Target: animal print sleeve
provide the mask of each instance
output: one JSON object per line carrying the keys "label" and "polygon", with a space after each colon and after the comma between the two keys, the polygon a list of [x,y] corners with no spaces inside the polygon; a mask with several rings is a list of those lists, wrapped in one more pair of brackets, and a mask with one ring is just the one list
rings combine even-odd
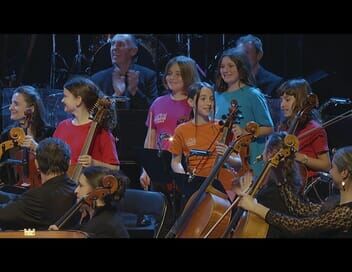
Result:
{"label": "animal print sleeve", "polygon": [[320,204],[316,204],[309,202],[307,202],[300,198],[289,183],[282,184],[284,185],[279,186],[279,190],[280,194],[284,201],[290,213],[293,215],[301,217],[304,216],[311,216],[316,215],[320,213],[322,209],[322,205]]}
{"label": "animal print sleeve", "polygon": [[284,215],[274,211],[270,210],[267,214],[265,219],[268,224],[273,225],[277,227],[296,234],[304,232],[318,231],[321,232],[335,230],[348,230],[352,225],[352,209],[347,206],[339,206],[327,212],[323,213],[316,216],[312,216],[304,218],[298,218]]}

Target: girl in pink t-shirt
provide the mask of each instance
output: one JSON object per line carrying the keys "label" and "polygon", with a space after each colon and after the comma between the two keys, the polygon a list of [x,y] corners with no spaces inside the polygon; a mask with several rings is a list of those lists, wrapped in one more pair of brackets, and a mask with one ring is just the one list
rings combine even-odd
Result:
{"label": "girl in pink t-shirt", "polygon": [[[189,120],[191,108],[187,102],[188,93],[187,90],[190,85],[200,80],[199,77],[195,61],[189,57],[183,56],[178,56],[171,59],[166,65],[163,79],[164,87],[172,92],[170,93],[158,98],[154,101],[149,110],[148,117],[146,123],[148,130],[144,145],[145,148],[153,149],[166,150],[168,149],[170,142],[170,138],[174,133],[175,128],[182,123]],[[150,184],[150,178],[144,169],[140,178],[140,183],[143,188],[147,188]]]}

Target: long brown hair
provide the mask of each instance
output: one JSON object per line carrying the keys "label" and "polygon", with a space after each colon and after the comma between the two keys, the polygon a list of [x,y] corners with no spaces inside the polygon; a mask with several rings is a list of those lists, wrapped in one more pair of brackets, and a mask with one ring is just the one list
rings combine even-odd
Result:
{"label": "long brown hair", "polygon": [[[193,101],[195,98],[195,107],[194,111],[191,111],[191,114],[190,119],[195,118],[196,115],[197,117],[198,107],[198,102],[200,97],[200,93],[202,89],[203,88],[207,88],[211,90],[214,95],[214,90],[212,86],[209,83],[205,82],[197,82],[188,87],[188,98],[191,98]],[[214,104],[213,113],[211,117],[213,121],[215,118],[215,94],[214,96]],[[196,121],[198,120],[194,120],[197,125]]]}
{"label": "long brown hair", "polygon": [[228,87],[228,85],[223,79],[220,72],[221,64],[224,57],[227,57],[231,59],[235,64],[237,68],[239,75],[240,82],[247,85],[252,86],[253,86],[255,81],[253,76],[251,72],[251,69],[250,64],[248,58],[243,50],[239,48],[232,48],[225,51],[224,51],[219,60],[215,77],[216,89],[217,91],[221,93],[226,91]]}
{"label": "long brown hair", "polygon": [[97,102],[98,98],[102,96],[102,94],[96,84],[89,79],[87,78],[78,76],[71,79],[64,84],[64,89],[66,89],[76,97],[80,96],[81,97],[84,104],[88,111],[90,111],[93,107],[96,102]]}
{"label": "long brown hair", "polygon": [[27,105],[27,107],[34,107],[34,110],[32,114],[31,130],[34,138],[38,139],[41,134],[42,130],[43,132],[43,127],[48,125],[46,118],[45,109],[41,98],[36,88],[33,87],[28,85],[24,85],[19,87],[15,89],[14,94],[18,93],[22,95]]}
{"label": "long brown hair", "polygon": [[[294,154],[288,158],[284,160],[286,161],[279,163],[284,165],[279,166],[283,170],[283,175],[290,184],[295,187],[296,191],[297,189],[298,191],[302,183],[302,180],[299,174],[298,175],[299,171],[298,165],[295,161],[294,156]],[[276,132],[270,135],[267,142],[266,143],[264,151],[264,153],[268,158],[269,153],[273,155],[274,154],[284,147],[284,138],[286,137],[287,133],[283,131],[279,132]],[[285,182],[280,180],[279,182],[281,183]]]}
{"label": "long brown hair", "polygon": [[[312,90],[308,82],[304,79],[293,79],[285,81],[278,89],[279,96],[287,95],[295,97],[295,104],[293,105],[292,114],[290,117],[283,121],[283,123],[278,127],[281,129],[285,128],[286,129],[288,128],[298,112],[303,109],[306,102],[309,94],[312,94]],[[317,110],[312,110],[307,121],[308,123],[311,119],[321,123],[319,114]],[[305,126],[305,123],[300,126]]]}

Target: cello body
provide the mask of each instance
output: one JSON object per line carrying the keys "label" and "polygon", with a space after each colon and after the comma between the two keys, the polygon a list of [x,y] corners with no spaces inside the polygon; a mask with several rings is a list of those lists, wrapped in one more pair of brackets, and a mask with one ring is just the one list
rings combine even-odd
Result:
{"label": "cello body", "polygon": [[[207,192],[202,196],[198,206],[194,209],[192,216],[188,221],[186,225],[181,232],[178,233],[177,238],[202,238],[210,229],[213,225],[221,216],[230,205],[229,201],[226,199],[226,195],[220,192],[211,193]],[[218,238],[222,236],[226,229],[229,223],[230,219],[230,214],[228,214],[214,230],[208,238]],[[188,205],[193,202],[195,197],[196,193],[191,196],[185,207],[187,209]]]}
{"label": "cello body", "polygon": [[17,159],[21,159],[25,158],[25,164],[23,165],[14,166],[15,169],[18,174],[18,181],[16,185],[19,186],[27,188],[34,188],[39,187],[42,185],[41,178],[40,174],[36,167],[35,162],[35,157],[33,153],[21,149],[19,150],[14,151],[14,157]]}
{"label": "cello body", "polygon": [[256,215],[252,213],[250,213],[246,211],[247,212],[244,212],[236,228],[233,233],[232,238],[266,238],[269,229],[269,225],[262,219]]}
{"label": "cello body", "polygon": [[38,172],[34,162],[35,158],[34,154],[23,148],[20,148],[20,145],[24,143],[25,133],[24,128],[17,127],[10,129],[9,136],[10,140],[8,140],[0,144],[0,160],[5,151],[10,151],[10,158],[15,159],[18,161],[22,161],[22,164],[13,166],[13,168],[17,174],[17,181],[16,186],[19,186],[27,188],[33,188],[38,187],[42,185],[40,173]]}

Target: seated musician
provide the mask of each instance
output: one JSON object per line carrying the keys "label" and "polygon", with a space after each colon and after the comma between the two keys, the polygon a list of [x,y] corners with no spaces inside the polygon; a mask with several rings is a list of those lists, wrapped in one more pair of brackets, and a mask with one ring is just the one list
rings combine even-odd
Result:
{"label": "seated musician", "polygon": [[[318,111],[312,109],[307,119],[300,123],[295,132],[289,132],[298,136],[299,144],[299,151],[295,155],[295,159],[302,164],[307,171],[307,176],[308,180],[316,175],[318,171],[328,171],[331,167],[327,135],[325,130],[321,125]],[[293,79],[285,82],[279,87],[278,91],[281,97],[281,109],[285,118],[279,128],[280,130],[289,131],[297,113],[303,109],[308,96],[311,92],[311,88],[308,82],[303,79]],[[314,129],[316,129],[311,133],[304,135],[307,131]],[[302,188],[308,184],[303,181]]]}
{"label": "seated musician", "polygon": [[[0,144],[11,139],[9,133],[11,128],[20,127],[26,130],[26,134],[25,139],[21,147],[16,147],[4,152],[4,153],[1,159],[2,167],[0,167],[0,178],[2,183],[11,185],[20,182],[20,176],[18,171],[15,171],[13,166],[10,162],[16,162],[20,163],[25,159],[20,151],[22,151],[22,147],[26,147],[30,149],[30,151],[34,151],[38,142],[53,135],[54,128],[49,126],[46,120],[45,108],[44,108],[43,103],[38,93],[34,87],[30,86],[20,86],[14,91],[9,109],[10,111],[10,119],[15,122],[4,130],[0,136]],[[31,116],[26,116],[26,112],[29,112]],[[22,167],[17,167],[21,171],[23,171]],[[26,121],[26,117],[31,120]]]}
{"label": "seated musician", "polygon": [[[276,186],[277,178],[275,171],[271,171],[267,180],[261,189],[258,193],[256,197],[258,202],[268,207],[281,213],[289,214],[289,211],[284,202],[284,200],[281,196],[277,184]],[[274,156],[284,145],[284,139],[287,134],[286,132],[278,132],[271,135],[266,143],[262,158],[266,162]],[[278,228],[270,224],[265,238],[291,238],[296,237],[288,232]],[[297,175],[298,171],[297,167],[294,165],[290,167],[295,176],[289,179],[292,183],[291,185],[297,195],[301,184],[301,179],[300,175]],[[292,165],[295,162],[291,161]],[[236,229],[236,226],[233,227]],[[249,177],[250,179],[253,177]]]}
{"label": "seated musician", "polygon": [[69,146],[59,139],[52,138],[48,138],[40,141],[36,149],[36,156],[35,163],[41,175],[42,186],[30,189],[24,193],[15,201],[10,203],[5,207],[0,209],[0,228],[3,230],[13,229],[11,230],[20,230],[26,228],[33,228],[41,230],[47,230],[49,226],[55,222],[74,204],[76,199],[74,193],[76,185],[70,180],[66,174],[70,161],[70,151]]}
{"label": "seated musician", "polygon": [[[118,212],[116,204],[123,196],[125,191],[127,179],[116,172],[103,167],[95,166],[89,166],[91,167],[84,168],[79,180],[78,185],[75,191],[78,200],[83,197],[93,192],[93,194],[95,189],[103,187],[102,180],[108,175],[112,175],[116,178],[117,184],[117,190],[111,194],[107,195],[104,197],[99,197],[94,201],[93,205],[83,204],[80,210],[81,214],[81,218],[79,224],[74,228],[88,233],[90,238],[129,238],[129,235]],[[48,230],[58,230],[57,225],[51,225]]]}
{"label": "seated musician", "polygon": [[266,221],[269,225],[293,234],[303,234],[307,237],[323,237],[327,238],[338,237],[340,238],[345,237],[352,238],[352,226],[352,146],[348,146],[340,149],[334,155],[330,171],[334,184],[339,189],[340,195],[321,204],[303,201],[294,191],[292,184],[292,180],[295,176],[290,165],[294,165],[289,161],[285,161],[281,168],[280,166],[276,170],[278,191],[291,215],[277,211],[259,203],[250,196],[244,193],[238,192],[242,197],[239,206],[257,215]]}

